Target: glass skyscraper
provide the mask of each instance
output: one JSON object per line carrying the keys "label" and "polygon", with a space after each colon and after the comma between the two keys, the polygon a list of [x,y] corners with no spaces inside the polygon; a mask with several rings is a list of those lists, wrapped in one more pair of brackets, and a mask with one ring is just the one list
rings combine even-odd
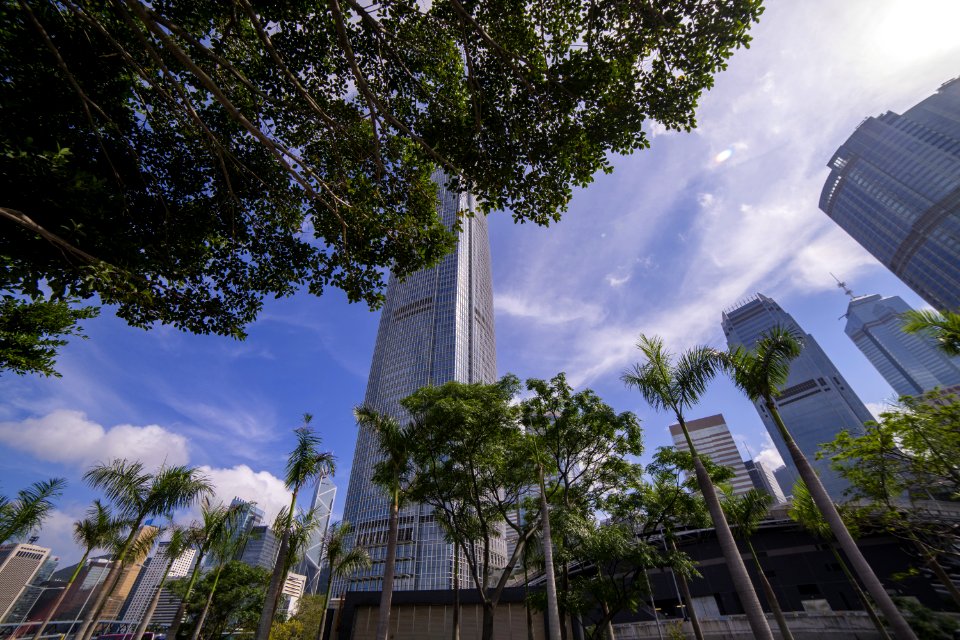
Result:
{"label": "glass skyscraper", "polygon": [[931,305],[941,310],[960,310],[960,77],[943,84],[938,92],[900,115],[890,112],[866,119],[832,157],[828,165],[831,171],[822,191],[819,206],[852,237]]}
{"label": "glass skyscraper", "polygon": [[337,489],[330,476],[324,476],[316,482],[311,502],[311,509],[315,511],[316,518],[319,523],[311,536],[304,555],[296,569],[297,573],[306,575],[305,593],[316,594],[318,591],[325,553],[324,541],[330,521]]}
{"label": "glass skyscraper", "polygon": [[[457,248],[435,267],[411,274],[404,281],[390,280],[382,313],[364,401],[365,405],[403,421],[407,419],[399,401],[428,384],[438,385],[450,381],[490,383],[496,381],[496,362],[491,265],[486,218],[481,214],[460,218],[461,229]],[[361,426],[358,435],[344,509],[344,519],[354,526],[350,545],[361,544],[370,552],[373,567],[354,575],[334,589],[338,592],[382,589],[389,499],[370,479],[378,454],[374,435]],[[395,590],[449,589],[453,587],[453,546],[447,543],[428,506],[413,504],[401,509],[396,569]],[[433,179],[440,185],[438,211],[450,229],[456,224],[458,211],[476,211],[472,194],[451,192],[442,186],[446,178],[438,172]],[[494,550],[494,564],[505,565],[505,544],[502,537]],[[460,585],[467,586],[466,562],[460,562]]]}
{"label": "glass skyscraper", "polygon": [[[761,335],[776,325],[791,330],[803,338],[803,348],[799,357],[792,361],[788,380],[775,402],[783,420],[801,450],[818,473],[826,490],[835,500],[839,500],[848,484],[831,468],[829,459],[817,460],[816,454],[820,444],[833,440],[837,433],[845,429],[855,433],[862,433],[864,423],[873,417],[811,335],[805,333],[796,321],[771,298],[759,294],[722,313],[722,326],[729,347],[754,348]],[[756,402],[755,406],[783,460],[789,469],[796,473],[796,468],[772,417],[762,402]]]}
{"label": "glass skyscraper", "polygon": [[884,298],[878,295],[852,297],[848,306],[845,332],[899,395],[919,395],[936,387],[949,387],[960,384],[960,358],[950,358],[938,348],[935,340],[927,336],[902,332],[902,314],[912,309],[899,296]]}

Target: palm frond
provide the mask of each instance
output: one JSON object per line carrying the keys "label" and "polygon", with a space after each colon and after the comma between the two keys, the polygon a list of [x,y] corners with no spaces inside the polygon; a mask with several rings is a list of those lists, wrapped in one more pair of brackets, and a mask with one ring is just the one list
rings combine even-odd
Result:
{"label": "palm frond", "polygon": [[140,510],[153,478],[150,474],[145,472],[143,463],[136,461],[132,462],[124,459],[115,459],[107,463],[99,463],[95,465],[84,474],[84,479],[92,488],[101,490],[108,499],[113,503],[116,510],[124,517],[135,515]]}
{"label": "palm frond", "polygon": [[722,358],[717,350],[706,346],[699,345],[689,349],[681,354],[678,359],[673,374],[676,391],[680,405],[685,408],[694,407],[705,392],[708,384],[716,375],[722,367]]}
{"label": "palm frond", "polygon": [[953,356],[960,356],[960,314],[951,312],[938,313],[932,310],[911,310],[901,315],[904,321],[903,330],[908,333],[921,333],[932,337],[938,344],[939,348],[947,354]]}
{"label": "palm frond", "polygon": [[62,478],[56,478],[48,480],[39,481],[27,488],[19,491],[15,500],[10,502],[6,497],[0,505],[0,544],[9,539],[27,535],[31,530],[39,526],[53,508],[52,499],[61,495],[66,485],[66,480]]}
{"label": "palm frond", "polygon": [[285,484],[291,491],[297,491],[311,480],[323,475],[332,475],[335,471],[335,458],[331,452],[320,452],[322,439],[308,426],[312,420],[311,414],[304,414],[304,425],[294,431],[298,442],[289,454],[285,472]]}

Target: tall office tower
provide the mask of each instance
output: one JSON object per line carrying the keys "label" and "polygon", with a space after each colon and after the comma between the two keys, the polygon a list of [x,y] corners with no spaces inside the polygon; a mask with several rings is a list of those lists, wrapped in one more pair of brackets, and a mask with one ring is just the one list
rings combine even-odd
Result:
{"label": "tall office tower", "polygon": [[784,464],[773,471],[773,475],[785,496],[792,498],[793,489],[799,477],[795,466],[788,466]]}
{"label": "tall office tower", "polygon": [[330,476],[324,476],[316,484],[311,503],[311,509],[315,511],[318,524],[312,535],[303,558],[295,571],[306,576],[306,582],[305,587],[306,593],[314,594],[319,592],[320,575],[322,571],[324,558],[324,540],[330,520],[336,495],[336,486]]}
{"label": "tall office tower", "polygon": [[773,472],[760,462],[756,460],[749,460],[744,463],[754,487],[755,488],[769,495],[773,498],[775,504],[786,502],[786,498],[782,489]]}
{"label": "tall office tower", "polygon": [[158,529],[150,525],[143,525],[137,535],[137,540],[141,542],[151,539],[150,545],[145,548],[139,555],[129,558],[129,563],[123,567],[113,590],[107,598],[102,610],[101,616],[102,620],[119,620],[121,611],[136,582],[152,545],[152,539],[157,533]]}
{"label": "tall office tower", "polygon": [[[816,460],[816,453],[820,444],[833,440],[837,433],[845,429],[855,433],[862,433],[864,423],[873,417],[811,335],[805,333],[794,319],[771,298],[758,294],[723,312],[722,327],[729,346],[753,348],[763,332],[777,326],[794,331],[803,341],[803,348],[799,357],[791,362],[789,377],[779,397],[775,399],[779,413],[800,449],[818,473],[827,492],[836,500],[841,499],[843,491],[848,485],[831,467],[828,459]],[[761,400],[754,404],[786,466],[796,472],[796,468],[777,427]]]}
{"label": "tall office tower", "polygon": [[169,572],[166,569],[169,562],[168,550],[169,542],[165,541],[159,543],[157,550],[144,569],[126,604],[121,616],[125,621],[140,622],[157,590],[163,588],[164,578],[171,579],[181,578],[187,576],[191,569],[197,552],[193,547],[186,550],[170,564]]}
{"label": "tall office tower", "polygon": [[51,549],[31,544],[18,543],[0,544],[0,623],[5,622],[10,611],[44,564],[50,554]]}
{"label": "tall office tower", "polygon": [[243,563],[256,567],[260,567],[272,571],[275,564],[279,550],[279,540],[270,526],[264,525],[259,525],[252,528],[248,539],[239,559]]}
{"label": "tall office tower", "polygon": [[[486,221],[482,214],[462,218],[458,246],[438,266],[411,274],[402,282],[391,277],[383,308],[364,402],[367,406],[405,421],[400,401],[424,385],[452,381],[493,383],[496,378],[496,366],[491,265]],[[361,540],[373,558],[372,568],[354,575],[334,588],[339,593],[345,590],[381,590],[389,498],[371,482],[371,474],[379,455],[374,434],[365,428],[359,429],[344,510],[344,519],[354,525],[353,541]],[[452,589],[453,546],[446,542],[428,507],[415,504],[404,507],[400,516],[400,543],[397,555],[395,589]],[[461,210],[476,211],[472,194],[451,192],[440,186],[438,212],[445,224],[452,228]],[[494,564],[505,565],[503,538],[494,551]],[[433,178],[441,185],[445,178],[439,172]],[[461,582],[466,586],[466,571],[462,572]]]}
{"label": "tall office tower", "polygon": [[[753,483],[722,414],[718,414],[708,417],[687,421],[686,425],[694,446],[699,454],[707,456],[713,463],[730,468],[735,473],[730,482],[734,495],[741,495],[753,488]],[[681,451],[690,451],[679,423],[669,427],[675,447]]]}
{"label": "tall office tower", "polygon": [[30,619],[38,619],[31,615],[35,606],[43,593],[48,590],[50,580],[56,569],[59,560],[57,556],[48,555],[29,583],[28,583],[19,597],[10,609],[4,621],[8,623],[21,623]]}
{"label": "tall office tower", "polygon": [[941,310],[960,310],[960,77],[942,85],[938,92],[900,115],[890,112],[866,119],[832,157],[828,165],[831,171],[822,191],[819,206],[852,237],[931,305]]}
{"label": "tall office tower", "polygon": [[902,314],[912,309],[898,296],[883,298],[879,295],[855,296],[841,283],[851,298],[846,315],[845,332],[899,395],[919,395],[936,387],[948,387],[960,385],[960,358],[951,358],[942,352],[933,338],[918,334],[907,334],[902,329]]}

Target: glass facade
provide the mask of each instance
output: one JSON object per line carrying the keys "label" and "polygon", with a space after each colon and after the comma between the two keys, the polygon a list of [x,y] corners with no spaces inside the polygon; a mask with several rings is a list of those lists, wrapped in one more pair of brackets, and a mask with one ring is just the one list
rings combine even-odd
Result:
{"label": "glass facade", "polygon": [[949,387],[960,384],[960,358],[950,358],[940,351],[932,338],[917,334],[908,334],[902,331],[902,314],[911,309],[900,297],[883,298],[879,295],[853,297],[848,307],[845,332],[899,395],[919,395],[936,387]]}
{"label": "glass facade", "polygon": [[[461,230],[457,248],[434,268],[419,271],[400,281],[390,278],[383,308],[364,403],[375,410],[406,420],[399,402],[422,386],[452,381],[489,383],[496,381],[496,362],[491,265],[486,219],[481,215],[460,217]],[[335,591],[381,591],[388,516],[388,498],[370,479],[378,453],[374,436],[364,428],[359,429],[344,510],[344,519],[354,526],[350,545],[361,544],[371,553],[372,567],[334,585]],[[395,584],[396,590],[449,589],[453,587],[453,546],[446,541],[429,507],[413,504],[401,510]],[[476,208],[472,194],[451,192],[440,186],[438,212],[450,229],[456,224],[459,211],[474,212]],[[494,564],[504,565],[506,547],[503,539],[493,550]],[[460,562],[460,585],[469,586],[466,562]],[[446,179],[438,171],[433,178],[441,186]]]}
{"label": "glass facade", "polygon": [[960,310],[960,77],[942,85],[937,93],[900,115],[891,112],[864,120],[854,133],[837,151],[828,164],[831,171],[820,196],[820,208],[866,249],[930,304],[940,310]]}
{"label": "glass facade", "polygon": [[[818,473],[827,492],[836,500],[841,499],[847,484],[830,466],[830,460],[817,460],[816,455],[819,445],[832,440],[843,429],[862,434],[864,423],[873,417],[811,335],[805,333],[795,320],[770,298],[759,294],[722,313],[722,327],[729,346],[753,348],[763,332],[776,326],[791,329],[803,338],[803,348],[799,357],[792,361],[788,379],[776,401],[781,417],[801,450]],[[790,470],[796,473],[796,468],[772,417],[760,401],[755,406],[781,456]]]}

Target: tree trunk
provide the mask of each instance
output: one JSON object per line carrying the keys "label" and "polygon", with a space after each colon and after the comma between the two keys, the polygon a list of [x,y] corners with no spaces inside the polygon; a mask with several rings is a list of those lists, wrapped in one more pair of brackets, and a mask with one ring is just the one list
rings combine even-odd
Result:
{"label": "tree trunk", "polygon": [[87,549],[83,555],[72,575],[52,606],[49,613],[33,636],[31,640],[38,640],[50,622],[56,614],[67,594],[70,588],[75,581],[79,573],[83,567],[92,549]]}
{"label": "tree trunk", "polygon": [[547,500],[543,470],[541,465],[539,476],[541,517],[547,599],[548,625],[548,640],[560,640],[560,623],[553,558],[553,545],[551,535],[549,512],[549,505]]}
{"label": "tree trunk", "polygon": [[202,548],[197,555],[197,560],[194,566],[187,588],[169,628],[166,636],[168,640],[175,640],[185,614],[188,601],[196,582],[205,553]]}
{"label": "tree trunk", "polygon": [[460,600],[460,580],[459,576],[460,570],[460,547],[458,543],[454,541],[454,578],[453,582],[454,596],[453,625],[452,636],[453,640],[460,640],[460,615],[461,611]]}
{"label": "tree trunk", "polygon": [[852,574],[832,542],[828,544],[831,551],[849,582],[852,586],[865,611],[880,634],[883,640],[891,640],[886,628],[876,613],[872,604],[862,590],[856,579]]}
{"label": "tree trunk", "polygon": [[921,547],[921,552],[926,562],[931,569],[947,590],[956,605],[960,608],[960,592],[952,580],[937,560],[935,555],[926,551]]}
{"label": "tree trunk", "polygon": [[111,568],[103,585],[76,636],[76,640],[90,640],[95,632],[98,625],[99,618],[108,600],[120,579],[126,554],[138,534],[142,522],[142,518],[133,524],[131,531],[112,564]]}
{"label": "tree trunk", "polygon": [[699,486],[709,510],[723,555],[742,606],[755,639],[773,640],[773,635],[759,601],[722,509],[716,490],[706,470],[695,449],[683,422],[680,422],[692,454],[695,471]]}
{"label": "tree trunk", "polygon": [[294,491],[280,543],[277,558],[266,595],[260,619],[254,640],[269,640],[269,636],[286,573],[286,557],[289,550],[290,529],[295,507],[297,492]]}
{"label": "tree trunk", "polygon": [[191,636],[191,640],[198,640],[199,636],[211,607],[214,595],[223,566],[223,564],[219,564],[211,589],[203,609],[196,623]]}
{"label": "tree trunk", "polygon": [[756,569],[770,607],[778,624],[780,631],[783,640],[794,640],[792,633],[789,628],[787,621],[776,596],[769,581],[764,572],[758,556],[753,546],[751,541],[747,538],[746,543],[755,563]]}
{"label": "tree trunk", "polygon": [[525,545],[522,554],[522,560],[524,572],[524,603],[526,615],[527,629],[527,636],[528,640],[535,640],[533,624],[533,617],[531,608],[529,604],[529,591],[528,584],[529,580],[528,573],[528,569],[527,550]]}
{"label": "tree trunk", "polygon": [[916,636],[855,543],[831,499],[825,490],[818,476],[788,431],[772,399],[767,398],[765,402],[768,409],[775,421],[801,477],[804,481],[814,502],[828,524],[841,548],[853,566],[854,570],[892,628],[897,640],[917,640]]}
{"label": "tree trunk", "polygon": [[383,583],[379,607],[379,613],[375,640],[388,640],[391,612],[391,604],[394,585],[395,565],[398,540],[399,494],[398,490],[394,490],[388,522],[388,529],[387,550],[383,578]]}
{"label": "tree trunk", "polygon": [[[654,592],[647,572],[645,568],[641,568],[645,579],[647,588],[650,594],[650,604],[653,614],[659,640],[663,640],[662,630],[656,605]],[[608,616],[608,612],[604,606],[604,620]],[[608,637],[612,640],[612,633],[608,634]]]}
{"label": "tree trunk", "polygon": [[163,586],[169,570],[176,558],[169,556],[166,566],[156,590],[151,599],[146,610],[133,635],[132,640],[142,640],[143,636],[147,629],[157,607]]}
{"label": "tree trunk", "polygon": [[[696,640],[705,640],[693,602],[688,583],[685,576],[674,571],[674,576],[678,578],[687,613],[691,622]],[[676,553],[678,551],[674,540],[670,537],[669,541],[671,546],[671,550]]]}
{"label": "tree trunk", "polygon": [[493,640],[494,636],[494,615],[495,605],[489,601],[483,603],[482,634],[482,640]]}
{"label": "tree trunk", "polygon": [[[334,578],[334,573],[332,564],[325,596],[324,607],[321,614],[320,623],[316,640],[323,640],[328,609],[329,609],[331,597]],[[167,639],[170,640],[176,640],[174,639]]]}

